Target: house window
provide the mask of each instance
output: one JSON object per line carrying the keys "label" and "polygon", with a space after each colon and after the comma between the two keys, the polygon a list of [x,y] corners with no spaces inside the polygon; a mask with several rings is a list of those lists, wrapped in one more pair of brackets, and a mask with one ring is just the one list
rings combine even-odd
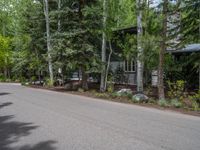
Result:
{"label": "house window", "polygon": [[135,72],[135,62],[133,61],[124,61],[124,71],[127,72]]}

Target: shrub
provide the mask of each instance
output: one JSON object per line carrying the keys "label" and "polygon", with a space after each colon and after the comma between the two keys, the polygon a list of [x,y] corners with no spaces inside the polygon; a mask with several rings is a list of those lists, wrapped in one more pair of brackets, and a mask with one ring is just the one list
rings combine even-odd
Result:
{"label": "shrub", "polygon": [[6,79],[3,74],[0,74],[0,82],[5,82],[6,80]]}
{"label": "shrub", "polygon": [[171,105],[172,106],[178,108],[182,107],[182,103],[176,99],[172,99],[170,103]]}
{"label": "shrub", "polygon": [[197,102],[198,101],[192,101],[192,109],[196,111],[200,110],[199,105]]}
{"label": "shrub", "polygon": [[158,101],[158,105],[162,107],[168,107],[169,105],[167,101],[168,100],[162,99]]}
{"label": "shrub", "polygon": [[169,89],[168,94],[169,97],[173,99],[183,100],[184,96],[184,88],[185,82],[182,80],[177,80],[177,81],[173,83],[174,82],[167,81]]}
{"label": "shrub", "polygon": [[190,101],[191,99],[192,104],[192,108],[195,110],[199,110],[200,104],[200,91],[199,89],[198,93],[194,94],[196,95],[190,96],[189,97]]}
{"label": "shrub", "polygon": [[95,96],[99,98],[109,98],[109,95],[106,93],[96,93]]}
{"label": "shrub", "polygon": [[45,78],[45,80],[44,85],[49,87],[53,86],[53,84],[50,79],[51,78]]}
{"label": "shrub", "polygon": [[189,96],[189,99],[195,101],[200,104],[200,91],[199,89],[198,93],[194,94],[193,96]]}
{"label": "shrub", "polygon": [[78,88],[78,92],[83,93],[84,91],[84,89],[80,88]]}
{"label": "shrub", "polygon": [[20,82],[23,83],[21,82],[26,82],[26,78],[24,77],[20,77]]}
{"label": "shrub", "polygon": [[108,82],[107,85],[107,90],[109,93],[113,93],[114,91],[114,84],[112,82]]}
{"label": "shrub", "polygon": [[111,97],[114,98],[120,97],[120,95],[118,93],[114,92],[115,93],[111,93]]}
{"label": "shrub", "polygon": [[156,104],[158,102],[154,99],[150,98],[148,102],[148,103],[152,104]]}
{"label": "shrub", "polygon": [[32,80],[33,82],[37,80],[36,76],[32,76],[31,78],[31,82]]}

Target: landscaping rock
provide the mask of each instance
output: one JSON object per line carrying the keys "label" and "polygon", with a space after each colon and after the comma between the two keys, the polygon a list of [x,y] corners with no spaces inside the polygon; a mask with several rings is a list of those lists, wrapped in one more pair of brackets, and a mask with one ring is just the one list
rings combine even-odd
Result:
{"label": "landscaping rock", "polygon": [[72,90],[73,90],[77,91],[78,89],[79,87],[80,89],[81,85],[79,82],[73,82],[72,85]]}
{"label": "landscaping rock", "polygon": [[148,102],[149,98],[144,94],[137,94],[133,96],[132,99],[134,102]]}
{"label": "landscaping rock", "polygon": [[67,83],[66,85],[65,83],[64,89],[67,90],[71,90],[72,88],[72,84],[71,83]]}
{"label": "landscaping rock", "polygon": [[116,92],[118,96],[131,95],[132,94],[132,90],[130,89],[122,89]]}

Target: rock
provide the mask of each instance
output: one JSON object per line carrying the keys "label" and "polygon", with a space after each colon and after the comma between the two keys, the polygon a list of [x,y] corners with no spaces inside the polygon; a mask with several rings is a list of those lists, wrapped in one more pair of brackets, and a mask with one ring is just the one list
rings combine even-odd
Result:
{"label": "rock", "polygon": [[130,89],[123,89],[119,90],[117,93],[116,91],[117,95],[121,96],[125,95],[129,95],[132,94],[132,90]]}
{"label": "rock", "polygon": [[73,82],[72,85],[72,90],[73,90],[77,91],[78,89],[79,87],[80,89],[81,85],[79,82]]}
{"label": "rock", "polygon": [[137,94],[133,96],[132,99],[134,102],[148,102],[149,99],[146,95],[142,94]]}
{"label": "rock", "polygon": [[67,83],[66,85],[65,83],[64,89],[67,90],[71,90],[72,88],[72,84],[71,83]]}
{"label": "rock", "polygon": [[120,90],[116,93],[121,94],[127,93],[125,94],[131,93],[132,95],[132,90],[130,89],[122,89]]}

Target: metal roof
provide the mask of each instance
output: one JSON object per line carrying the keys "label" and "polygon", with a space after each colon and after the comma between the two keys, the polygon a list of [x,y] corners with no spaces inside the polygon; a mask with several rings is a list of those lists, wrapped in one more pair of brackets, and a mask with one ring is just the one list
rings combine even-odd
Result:
{"label": "metal roof", "polygon": [[172,50],[169,52],[174,53],[189,53],[196,52],[200,52],[200,44],[189,44],[187,45],[183,48],[179,50],[173,50],[175,51]]}

